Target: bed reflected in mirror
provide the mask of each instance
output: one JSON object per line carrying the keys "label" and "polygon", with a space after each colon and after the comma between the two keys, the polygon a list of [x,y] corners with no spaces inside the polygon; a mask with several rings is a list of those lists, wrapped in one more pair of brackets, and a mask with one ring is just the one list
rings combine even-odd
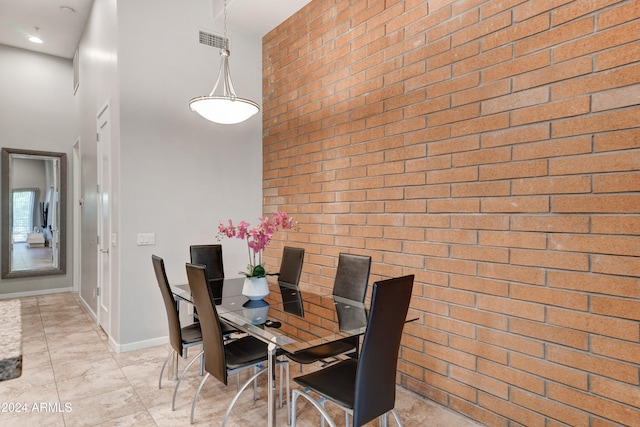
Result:
{"label": "bed reflected in mirror", "polygon": [[66,217],[66,153],[60,153],[7,148],[2,148],[2,279],[11,278],[62,274],[66,272],[65,241]]}

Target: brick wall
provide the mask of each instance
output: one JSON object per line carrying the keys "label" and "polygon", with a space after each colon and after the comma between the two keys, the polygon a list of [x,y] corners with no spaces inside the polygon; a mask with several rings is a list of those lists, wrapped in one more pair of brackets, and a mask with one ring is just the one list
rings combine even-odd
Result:
{"label": "brick wall", "polygon": [[462,0],[415,1],[315,0],[263,39],[264,211],[289,211],[300,223],[297,233],[280,233],[267,255],[268,262],[277,266],[283,243],[306,248],[302,287],[331,292],[338,252],[369,254],[373,257],[372,280],[408,274],[417,275],[411,309],[421,320],[405,327],[398,378],[401,385],[480,422],[491,426],[585,426],[640,425],[640,2],[605,0],[582,1]]}

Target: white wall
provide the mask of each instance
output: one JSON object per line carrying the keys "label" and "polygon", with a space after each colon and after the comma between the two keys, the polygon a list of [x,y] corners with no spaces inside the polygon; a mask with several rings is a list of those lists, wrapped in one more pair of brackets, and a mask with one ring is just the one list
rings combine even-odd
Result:
{"label": "white wall", "polygon": [[[73,77],[72,64],[70,60],[0,45],[0,140],[3,147],[60,152],[66,153],[70,159],[75,135],[75,120],[72,87]],[[67,208],[67,274],[63,275],[0,280],[0,297],[10,297],[41,292],[53,292],[72,288],[73,261],[71,255],[73,251],[72,228],[72,211],[68,203]],[[71,175],[69,172],[66,187],[70,190]]]}
{"label": "white wall", "polygon": [[[97,288],[97,181],[96,154],[97,150],[96,137],[97,128],[96,119],[99,110],[109,103],[114,119],[112,138],[117,148],[119,138],[119,92],[117,70],[117,23],[116,0],[94,0],[92,12],[82,37],[79,48],[79,86],[75,98],[76,113],[79,123],[77,133],[80,142],[81,162],[81,190],[83,202],[81,210],[81,266],[80,295],[90,309],[96,312],[98,303],[93,291]],[[117,158],[114,167],[118,167]]]}
{"label": "white wall", "polygon": [[[167,335],[166,315],[151,265],[151,254],[164,257],[169,280],[186,282],[185,262],[189,261],[189,244],[215,243],[217,221],[231,217],[255,222],[261,214],[262,198],[262,163],[261,116],[257,115],[241,125],[223,126],[208,122],[188,110],[189,98],[209,93],[217,75],[219,56],[218,50],[198,44],[198,30],[202,29],[221,34],[223,29],[213,23],[210,0],[179,2],[168,0],[120,1],[113,7],[114,0],[96,0],[93,14],[80,51],[82,61],[80,91],[88,78],[95,93],[86,97],[81,108],[82,126],[83,188],[95,188],[95,152],[88,152],[86,141],[92,134],[87,130],[92,123],[95,135],[95,113],[100,100],[99,91],[112,100],[117,132],[113,137],[112,204],[113,232],[117,234],[118,246],[112,249],[112,275],[117,307],[112,337],[118,350],[129,350],[163,341]],[[261,101],[261,41],[259,37],[229,30],[232,52],[230,63],[235,86],[239,96]],[[233,276],[247,264],[246,252],[241,242],[224,241],[225,274]],[[83,241],[96,235],[95,197],[86,192],[83,210]],[[96,253],[95,244],[83,244],[83,289],[97,275],[95,259],[85,259]],[[156,234],[156,244],[152,246],[136,246],[136,235],[143,232]],[[105,63],[84,54],[87,49],[107,51]],[[117,59],[113,59],[112,44],[117,40]],[[111,15],[117,8],[117,22]],[[116,64],[114,77],[112,63]]]}

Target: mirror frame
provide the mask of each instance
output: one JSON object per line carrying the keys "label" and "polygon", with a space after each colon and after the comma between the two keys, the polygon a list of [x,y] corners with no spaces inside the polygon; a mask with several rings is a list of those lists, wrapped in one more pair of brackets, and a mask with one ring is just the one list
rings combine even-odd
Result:
{"label": "mirror frame", "polygon": [[[6,279],[66,274],[66,240],[67,220],[66,216],[67,202],[67,153],[40,151],[9,148],[2,148],[2,199],[1,246],[0,253],[2,261],[1,278]],[[30,270],[23,270],[11,271],[10,230],[10,201],[11,195],[10,168],[10,158],[12,154],[54,157],[58,158],[60,165],[59,170],[60,174],[59,197],[59,264],[57,268]]]}

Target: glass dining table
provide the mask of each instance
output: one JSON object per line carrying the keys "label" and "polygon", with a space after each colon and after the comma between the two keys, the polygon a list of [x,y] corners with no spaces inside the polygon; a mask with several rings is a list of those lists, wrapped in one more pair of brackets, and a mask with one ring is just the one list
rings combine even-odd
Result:
{"label": "glass dining table", "polygon": [[[268,346],[268,426],[272,427],[276,424],[275,409],[276,402],[274,377],[276,350],[279,348],[288,353],[294,353],[319,345],[363,334],[366,330],[368,315],[367,309],[363,303],[330,295],[322,295],[301,291],[293,286],[270,284],[270,293],[262,300],[250,300],[242,294],[244,278],[226,278],[209,281],[209,290],[220,318],[232,326],[265,342]],[[177,301],[182,300],[193,304],[188,284],[171,285]]]}

